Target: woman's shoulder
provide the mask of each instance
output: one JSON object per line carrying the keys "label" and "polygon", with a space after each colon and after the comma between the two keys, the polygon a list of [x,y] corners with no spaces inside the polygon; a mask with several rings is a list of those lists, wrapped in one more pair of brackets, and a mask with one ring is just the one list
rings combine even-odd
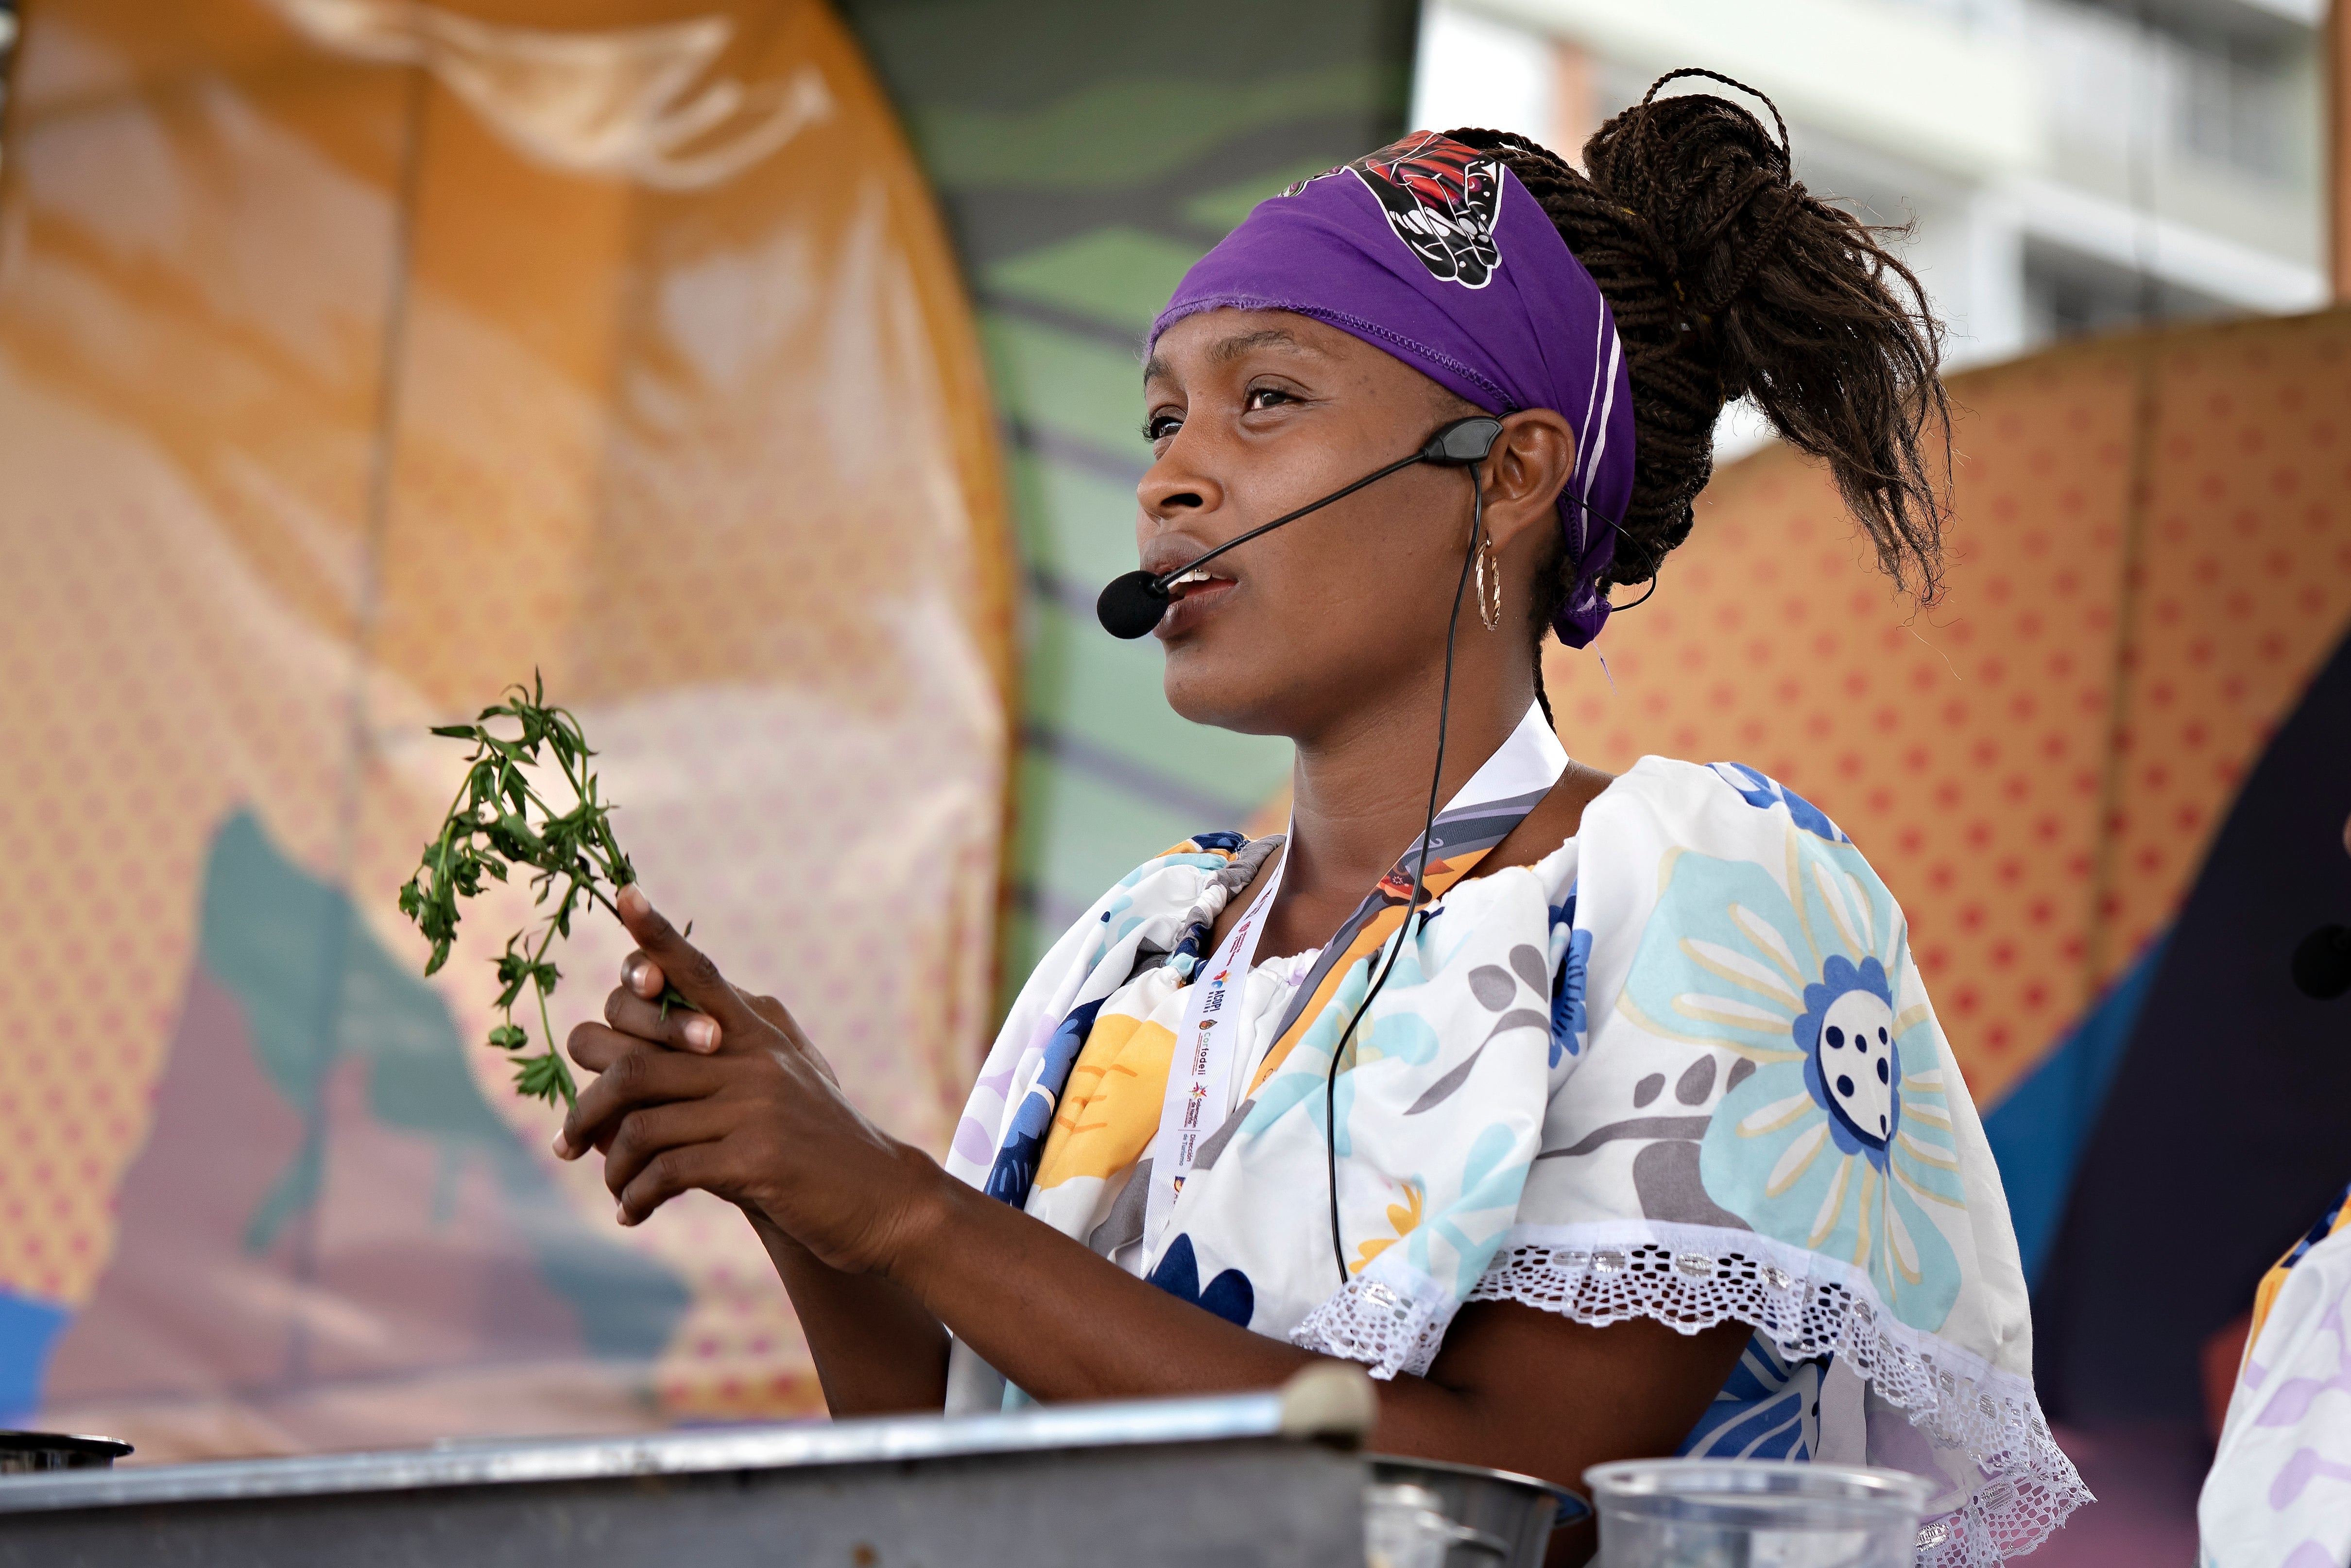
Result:
{"label": "woman's shoulder", "polygon": [[1103,892],[1071,925],[1038,966],[1039,972],[1064,970],[1072,964],[1093,965],[1106,951],[1141,925],[1188,913],[1210,883],[1245,859],[1253,841],[1247,833],[1230,829],[1196,832],[1139,863]]}
{"label": "woman's shoulder", "polygon": [[1849,837],[1823,810],[1761,769],[1740,762],[1698,763],[1647,755],[1616,779],[1585,810],[1576,846],[1575,873],[1588,905],[1597,895],[1611,924],[1631,921],[1633,929],[1678,874],[1677,866],[1695,872],[1701,863],[1719,867],[1721,874],[1761,874],[1790,890],[1824,872],[1867,900],[1895,906],[1893,895]]}
{"label": "woman's shoulder", "polygon": [[1114,903],[1123,893],[1139,886],[1157,873],[1172,868],[1212,876],[1227,868],[1252,841],[1248,833],[1236,830],[1218,830],[1196,832],[1141,862],[1103,894],[1100,904]]}
{"label": "woman's shoulder", "polygon": [[1243,831],[1221,830],[1195,833],[1140,863],[1115,882],[1068,925],[1031,967],[998,1035],[998,1049],[1033,1041],[1038,1027],[1056,1024],[1075,1006],[1103,1000],[1107,992],[1129,982],[1139,969],[1175,949],[1182,936],[1180,928],[1218,878],[1231,883],[1264,854]]}
{"label": "woman's shoulder", "polygon": [[1740,762],[1697,763],[1650,754],[1614,778],[1589,768],[1573,768],[1477,874],[1494,877],[1510,867],[1525,867],[1547,888],[1559,892],[1599,881],[1630,884],[1652,883],[1674,856],[1689,852],[1718,859],[1757,861],[1776,868],[1787,864],[1790,835],[1826,851],[1857,878],[1876,880],[1850,838],[1820,808],[1760,769]]}
{"label": "woman's shoulder", "polygon": [[1137,918],[1134,912],[1174,899],[1181,904],[1196,897],[1203,886],[1246,856],[1253,841],[1247,833],[1234,829],[1196,832],[1136,864],[1102,893],[1076,923],[1077,930],[1107,924],[1115,928],[1123,919]]}
{"label": "woman's shoulder", "polygon": [[1823,842],[1850,848],[1852,841],[1823,810],[1760,769],[1734,760],[1700,764],[1651,754],[1620,775],[1585,808],[1583,837],[1602,839],[1641,826],[1681,848],[1726,849],[1780,839],[1788,829],[1795,829]]}

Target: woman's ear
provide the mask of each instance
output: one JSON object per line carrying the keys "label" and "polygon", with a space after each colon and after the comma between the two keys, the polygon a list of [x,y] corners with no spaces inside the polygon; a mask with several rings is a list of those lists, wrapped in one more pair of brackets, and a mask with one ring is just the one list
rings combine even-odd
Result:
{"label": "woman's ear", "polygon": [[1549,409],[1531,409],[1505,416],[1501,432],[1484,465],[1484,520],[1497,549],[1506,551],[1532,525],[1552,526],[1558,498],[1574,467],[1575,434],[1562,414]]}

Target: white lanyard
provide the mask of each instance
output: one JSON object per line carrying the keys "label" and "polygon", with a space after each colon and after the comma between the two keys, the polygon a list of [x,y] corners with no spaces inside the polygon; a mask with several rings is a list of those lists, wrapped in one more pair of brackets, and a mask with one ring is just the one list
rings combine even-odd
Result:
{"label": "white lanyard", "polygon": [[1239,1019],[1255,951],[1288,860],[1287,852],[1225,941],[1204,964],[1190,993],[1170,1065],[1159,1130],[1153,1143],[1144,1236],[1147,1256],[1154,1249],[1203,1142],[1219,1129],[1228,1113],[1233,1059],[1241,1033]]}
{"label": "white lanyard", "polygon": [[[1280,866],[1193,983],[1170,1065],[1159,1128],[1149,1151],[1151,1165],[1144,1234],[1144,1258],[1152,1258],[1201,1145],[1221,1127],[1228,1114],[1234,1054],[1239,1044],[1248,979],[1266,916],[1277,894],[1289,856],[1285,848]],[[1538,707],[1531,705],[1518,727],[1449,801],[1438,820],[1488,804],[1514,804],[1520,817],[1550,789],[1568,766],[1566,754]],[[1323,965],[1342,957],[1353,921],[1323,950]],[[1293,1011],[1313,991],[1322,969],[1319,966],[1292,994]],[[1376,894],[1366,902],[1366,914],[1380,902]]]}

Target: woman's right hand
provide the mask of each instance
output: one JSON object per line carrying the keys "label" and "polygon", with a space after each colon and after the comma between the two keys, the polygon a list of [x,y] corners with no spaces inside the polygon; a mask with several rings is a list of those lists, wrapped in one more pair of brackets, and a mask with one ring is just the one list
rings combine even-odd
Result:
{"label": "woman's right hand", "polygon": [[[607,1000],[604,1023],[575,1030],[569,1045],[575,1061],[601,1075],[582,1101],[605,1096],[611,1074],[643,1075],[643,1094],[617,1097],[612,1113],[590,1115],[558,1140],[558,1153],[573,1159],[585,1151],[574,1136],[585,1136],[607,1155],[606,1182],[621,1201],[623,1224],[657,1199],[651,1186],[664,1160],[710,1159],[711,1165],[678,1174],[735,1201],[757,1230],[793,1301],[831,1409],[837,1416],[938,1410],[944,1398],[948,1341],[939,1322],[915,1298],[885,1278],[853,1266],[871,1248],[844,1249],[824,1222],[825,1181],[799,1181],[818,1215],[798,1222],[833,1237],[830,1256],[812,1249],[772,1218],[759,1182],[734,1184],[719,1162],[781,1169],[780,1162],[761,1155],[741,1134],[782,1124],[781,1113],[744,1112],[744,1102],[792,1081],[790,1098],[805,1106],[820,1100],[841,1102],[836,1074],[779,1001],[730,986],[709,970],[720,1008],[711,1011],[660,1007],[673,973],[686,977],[708,962],[684,947],[631,889],[621,900],[631,928],[645,945],[623,961],[622,984]],[[755,1040],[767,1042],[765,1061],[729,1062],[726,1056]],[[730,1113],[739,1118],[733,1149],[719,1128]],[[715,1071],[730,1075],[712,1082],[686,1082],[686,1075]],[[945,1174],[913,1151],[904,1151],[942,1182]],[[700,998],[695,984],[680,990]]]}
{"label": "woman's right hand", "polygon": [[[722,1034],[716,1022],[700,1010],[673,1003],[666,1010],[659,1005],[670,981],[656,958],[641,948],[630,954],[622,966],[622,983],[608,995],[604,1010],[606,1022],[618,1032],[624,1019],[643,1026],[643,1014],[631,1004],[641,1001],[654,1005],[653,1033],[628,1032],[648,1047],[674,1049],[705,1055],[716,1050]],[[838,1087],[839,1076],[794,1020],[783,1003],[772,996],[755,994],[729,981],[728,988],[742,1004],[765,1022],[794,1040],[806,1058],[827,1081]]]}
{"label": "woman's right hand", "polygon": [[[559,1156],[575,1159],[592,1147],[606,1153],[606,1184],[618,1199],[621,1223],[636,1225],[678,1192],[698,1187],[735,1202],[799,1242],[823,1263],[850,1273],[884,1272],[931,1224],[945,1176],[935,1162],[874,1126],[841,1093],[835,1075],[780,1004],[739,992],[631,886],[619,899],[622,916],[642,946],[608,1007],[609,1024],[581,1024],[569,1041],[572,1058],[598,1076],[580,1095],[554,1144]],[[700,1010],[662,1009],[656,999],[671,982]]]}

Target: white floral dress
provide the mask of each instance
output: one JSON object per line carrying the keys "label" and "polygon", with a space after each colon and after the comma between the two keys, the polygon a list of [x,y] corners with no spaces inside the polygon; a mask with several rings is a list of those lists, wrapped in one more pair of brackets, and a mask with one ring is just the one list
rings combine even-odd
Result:
{"label": "white floral dress", "polygon": [[[1400,913],[1359,933],[1275,1039],[1254,1040],[1221,1128],[1206,1143],[1158,1236],[1141,1235],[1136,1169],[1156,1129],[1187,983],[1207,926],[1270,846],[1206,833],[1144,864],[1100,900],[1039,964],[995,1043],[955,1139],[949,1169],[1183,1297],[1258,1332],[1366,1364],[1375,1377],[1426,1372],[1463,1302],[1513,1300],[1595,1325],[1649,1316],[1687,1332],[1733,1319],[1757,1333],[1684,1453],[1889,1464],[1936,1481],[1922,1563],[1990,1563],[2029,1551],[2087,1494],[2043,1420],[2032,1391],[2027,1294],[1998,1173],[1913,962],[1902,912],[1847,837],[1814,808],[1751,768],[1646,758],[1585,807],[1579,834],[1535,864],[1469,878],[1477,853],[1432,863],[1433,913],[1415,925],[1335,1079],[1337,1184],[1348,1274],[1341,1283],[1329,1228],[1324,1103],[1331,1056]],[[960,1344],[950,1371],[953,1408],[990,1407],[1017,1394]],[[1295,961],[1247,993],[1260,1038],[1296,981]]]}

